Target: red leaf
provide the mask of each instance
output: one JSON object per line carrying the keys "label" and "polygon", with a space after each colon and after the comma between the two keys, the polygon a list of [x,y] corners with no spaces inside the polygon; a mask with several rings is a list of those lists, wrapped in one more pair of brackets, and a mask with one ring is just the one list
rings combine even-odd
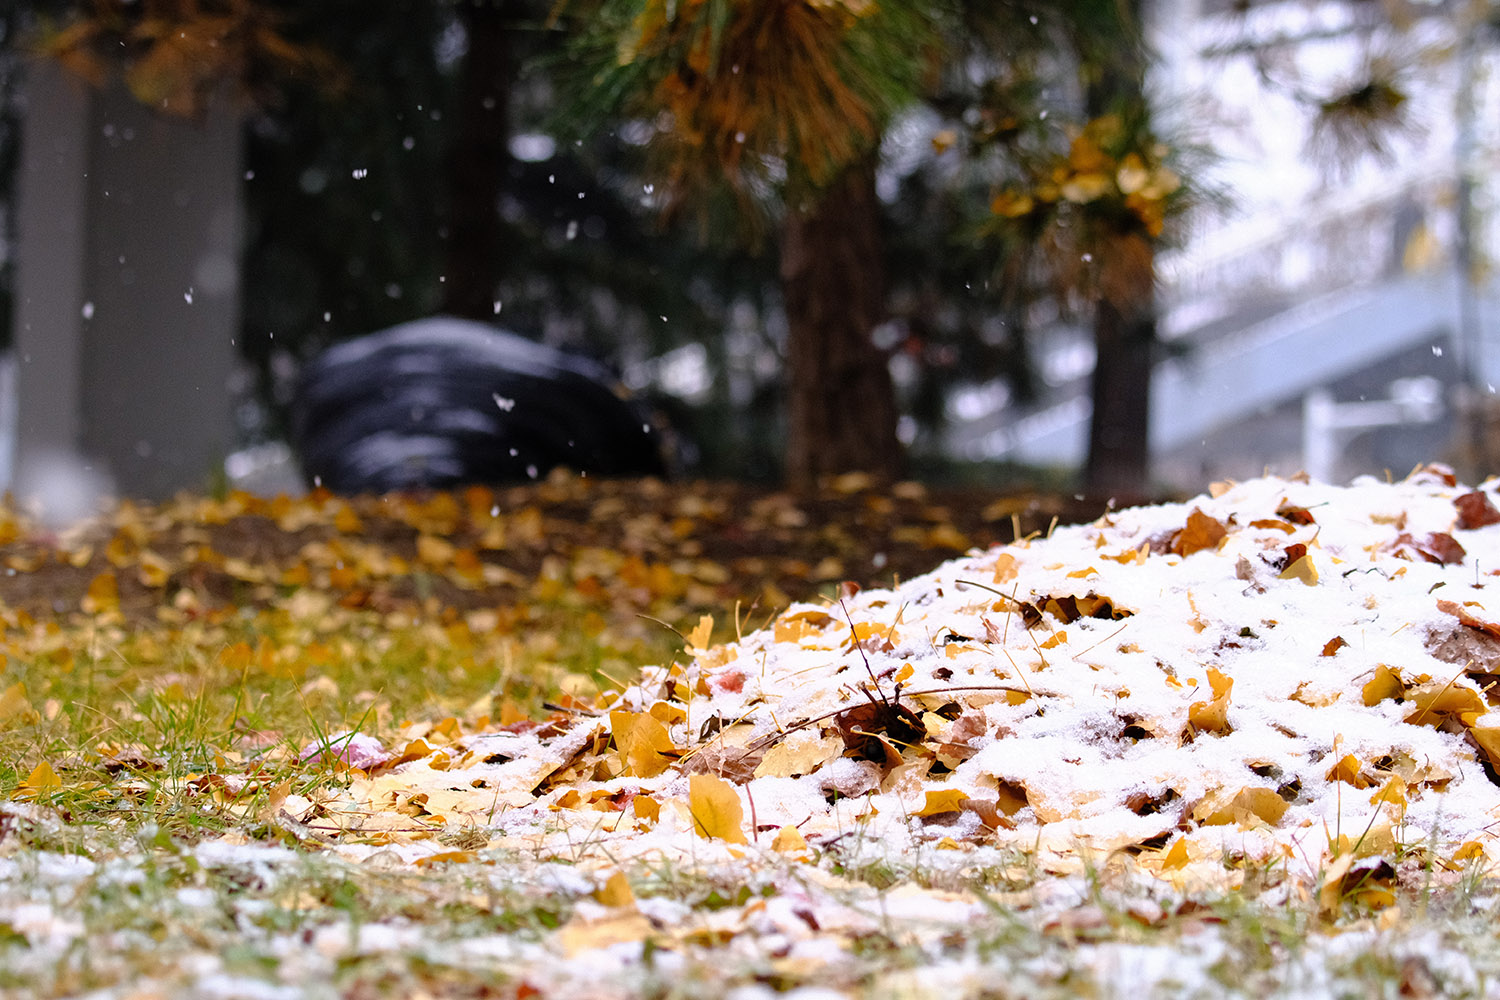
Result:
{"label": "red leaf", "polygon": [[1466,554],[1464,548],[1448,533],[1433,532],[1428,534],[1420,543],[1407,533],[1398,534],[1393,546],[1399,555],[1402,549],[1414,553],[1425,561],[1441,564],[1454,564],[1462,562]]}
{"label": "red leaf", "polygon": [[1315,524],[1315,520],[1307,508],[1292,504],[1284,501],[1276,510],[1277,515],[1294,524],[1303,525]]}
{"label": "red leaf", "polygon": [[1480,528],[1491,524],[1500,523],[1500,513],[1485,494],[1479,491],[1473,491],[1455,499],[1454,504],[1458,511],[1458,527],[1466,530]]}

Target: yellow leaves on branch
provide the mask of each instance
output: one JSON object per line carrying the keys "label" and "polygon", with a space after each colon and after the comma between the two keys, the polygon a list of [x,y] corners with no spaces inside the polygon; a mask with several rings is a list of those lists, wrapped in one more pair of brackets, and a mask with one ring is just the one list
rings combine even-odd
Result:
{"label": "yellow leaves on branch", "polygon": [[102,86],[118,72],[135,99],[156,110],[186,118],[202,114],[214,96],[228,85],[253,98],[264,96],[253,91],[269,80],[312,74],[332,83],[336,78],[333,60],[318,47],[293,43],[280,33],[277,14],[266,4],[248,0],[144,0],[132,4],[98,0],[81,5],[69,24],[43,34],[41,50],[93,86]]}
{"label": "yellow leaves on branch", "polygon": [[993,196],[990,207],[995,215],[1013,220],[1039,212],[1052,212],[1060,202],[1086,207],[1097,203],[1107,206],[1101,216],[1122,206],[1144,233],[1154,240],[1164,231],[1169,199],[1181,189],[1182,180],[1165,162],[1171,150],[1146,134],[1130,135],[1121,116],[1110,114],[1091,120],[1073,135],[1066,152],[1036,166],[1028,182],[1002,189]]}

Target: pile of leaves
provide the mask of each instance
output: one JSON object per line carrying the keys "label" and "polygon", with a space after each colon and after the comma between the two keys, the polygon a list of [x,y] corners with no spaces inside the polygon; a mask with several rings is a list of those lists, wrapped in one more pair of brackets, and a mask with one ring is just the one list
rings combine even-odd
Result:
{"label": "pile of leaves", "polygon": [[[122,811],[176,793],[180,809],[217,816],[219,828],[174,836],[160,865],[180,893],[236,881],[250,895],[216,904],[252,955],[298,955],[300,973],[215,958],[204,969],[295,987],[299,976],[361,973],[362,994],[445,988],[479,969],[498,995],[719,995],[735,984],[749,997],[814,983],[854,995],[978,995],[1001,975],[1027,995],[1076,994],[1108,977],[1115,989],[1249,990],[1285,984],[1294,967],[1326,986],[1349,979],[1423,996],[1484,981],[1486,959],[1412,919],[1442,906],[1440,891],[1478,890],[1499,849],[1492,830],[1500,814],[1500,609],[1490,610],[1500,539],[1495,481],[1471,490],[1432,466],[1395,485],[1364,481],[1347,488],[1271,478],[1221,486],[1190,502],[1112,512],[1092,523],[976,548],[886,590],[846,581],[776,612],[762,629],[704,614],[683,631],[684,649],[613,689],[565,691],[540,712],[470,712],[365,726],[257,748],[250,735],[187,771],[160,750],[112,745],[36,767],[11,788],[10,842],[59,843],[88,798]],[[438,502],[457,512],[442,533],[413,526],[412,559],[439,540],[453,548],[425,563],[459,594],[527,536],[507,533],[523,515],[489,494]],[[249,596],[317,594],[319,614],[415,615],[387,574],[343,580],[353,608],[329,596],[338,565],[282,554],[280,569],[308,579],[240,580]],[[0,896],[0,919],[39,969],[80,937],[63,902]],[[298,858],[318,858],[353,888],[290,904]],[[43,730],[52,711],[11,688],[0,708],[9,725]],[[85,586],[86,615],[130,621],[117,573],[114,605],[96,573]],[[458,916],[438,927],[419,905],[380,905],[374,895],[415,898],[430,891]],[[179,586],[201,602],[167,601],[177,630],[214,615],[199,590]],[[307,506],[324,517],[372,523],[369,509],[323,496]],[[95,888],[118,878],[96,852],[88,865],[53,872]],[[469,548],[463,528],[490,519],[504,526],[506,546]],[[862,512],[918,499],[855,492],[826,500]],[[718,515],[729,523],[804,508],[782,498]],[[622,503],[626,490],[555,481],[546,488]],[[1351,950],[1307,934],[1323,928],[1361,935]],[[574,560],[551,576],[576,592],[587,578]],[[639,513],[682,541],[661,501]],[[247,642],[246,672],[279,664]],[[425,511],[432,499],[370,502]],[[493,609],[452,610],[448,627]],[[431,591],[416,606],[450,609]],[[84,789],[90,767],[111,777]]]}

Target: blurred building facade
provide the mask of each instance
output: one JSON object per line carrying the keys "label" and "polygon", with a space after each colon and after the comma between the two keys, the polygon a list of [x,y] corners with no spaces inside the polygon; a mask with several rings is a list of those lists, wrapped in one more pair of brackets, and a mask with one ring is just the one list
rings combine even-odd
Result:
{"label": "blurred building facade", "polygon": [[[1422,73],[1405,77],[1412,128],[1380,136],[1383,156],[1348,151],[1336,162],[1311,157],[1318,139],[1307,107],[1271,81],[1268,65],[1312,88],[1351,77],[1372,49],[1394,51],[1398,41],[1360,23],[1362,5],[1287,3],[1234,4],[1195,0],[1164,0],[1154,5],[1154,99],[1170,134],[1211,147],[1219,158],[1211,174],[1233,206],[1218,217],[1199,220],[1184,243],[1159,259],[1162,348],[1151,386],[1153,477],[1161,485],[1195,491],[1213,479],[1303,471],[1339,482],[1360,474],[1404,474],[1420,461],[1455,460],[1469,476],[1493,473],[1494,448],[1480,429],[1500,378],[1500,286],[1482,265],[1485,247],[1493,247],[1500,96],[1496,92],[1496,58],[1483,23],[1468,33],[1445,7],[1413,26],[1398,43]],[[1086,444],[1092,348],[1087,331],[1062,326],[1037,339],[1042,398],[1023,406],[982,387],[949,433],[948,447],[960,459],[1069,467],[1081,465]]]}

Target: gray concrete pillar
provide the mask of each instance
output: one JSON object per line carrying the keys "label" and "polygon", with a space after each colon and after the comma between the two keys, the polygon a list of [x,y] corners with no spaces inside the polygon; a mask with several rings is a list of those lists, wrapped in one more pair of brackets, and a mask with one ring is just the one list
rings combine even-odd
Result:
{"label": "gray concrete pillar", "polygon": [[30,66],[25,83],[19,196],[15,334],[18,365],[17,458],[15,489],[24,498],[32,483],[62,465],[107,477],[119,495],[158,499],[184,488],[201,488],[221,474],[222,460],[234,441],[227,385],[234,366],[239,304],[239,250],[241,235],[242,134],[238,115],[219,109],[194,122],[161,116],[135,102],[121,87],[92,91],[47,61]]}

